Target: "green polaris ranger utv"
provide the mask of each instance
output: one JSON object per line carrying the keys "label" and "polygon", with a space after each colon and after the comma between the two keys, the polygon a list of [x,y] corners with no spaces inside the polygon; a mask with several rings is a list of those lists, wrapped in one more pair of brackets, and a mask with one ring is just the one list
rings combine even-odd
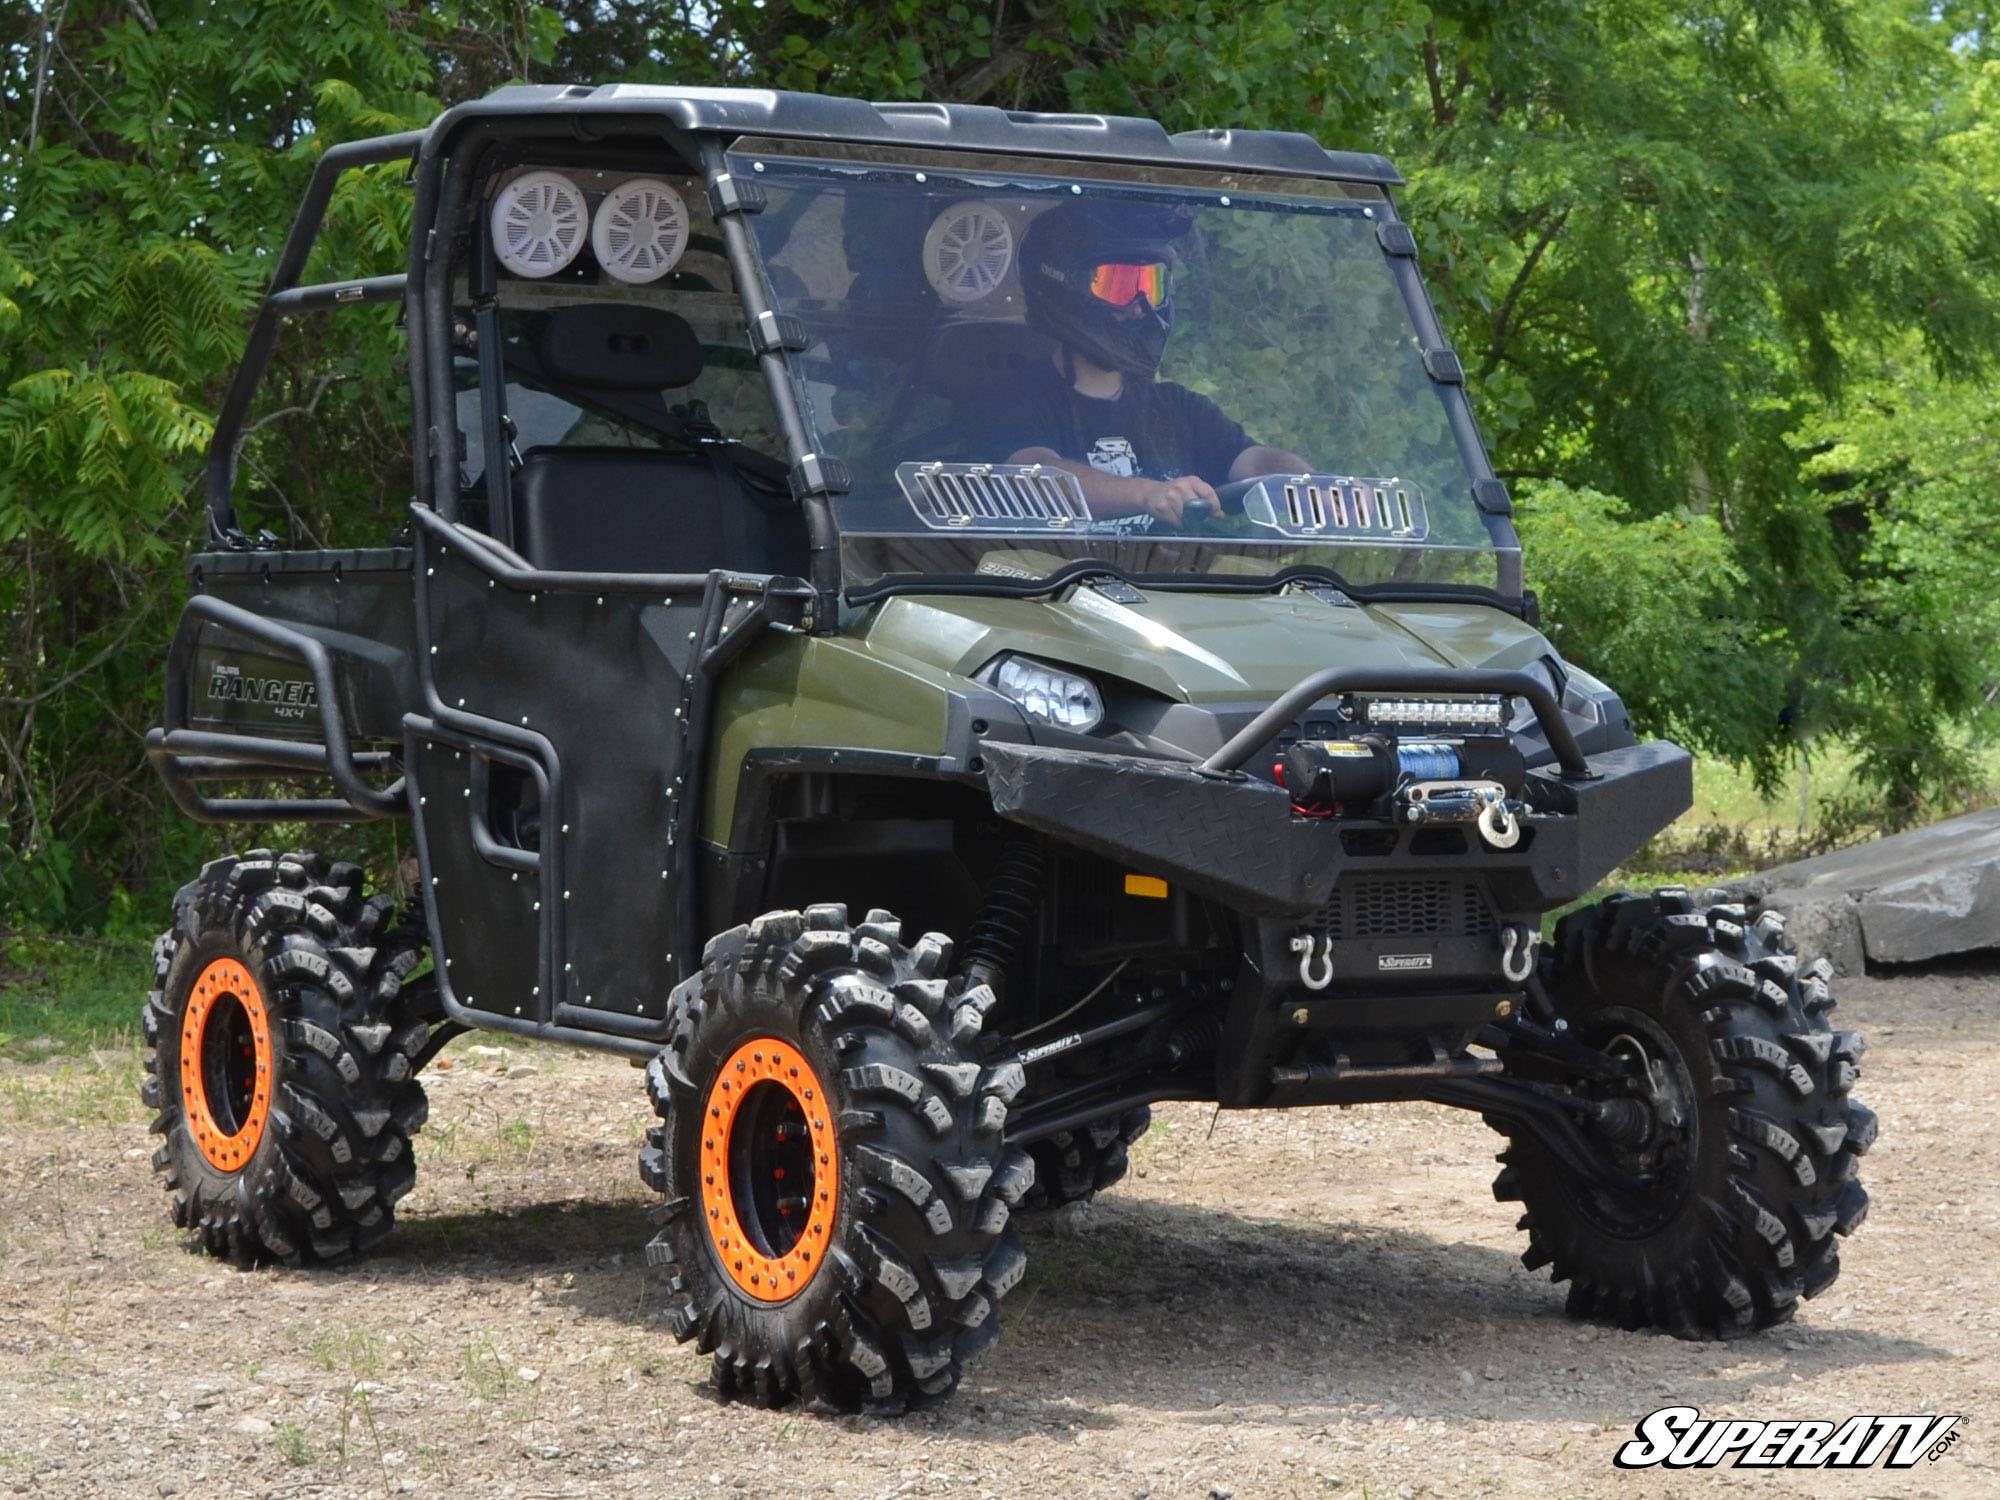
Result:
{"label": "green polaris ranger utv", "polygon": [[[1083,1199],[1117,1180],[1156,1100],[1250,1110],[1421,1099],[1476,1111],[1507,1139],[1494,1195],[1521,1204],[1528,1267],[1551,1266],[1576,1315],[1707,1339],[1767,1328],[1830,1283],[1868,1200],[1855,1174],[1876,1122],[1851,1096],[1861,1039],[1829,1028],[1828,969],[1796,957],[1777,918],[1668,891],[1611,897],[1541,929],[1691,802],[1689,755],[1634,736],[1619,698],[1541,635],[1511,518],[1423,283],[1389,163],[1288,134],[752,90],[516,87],[447,112],[428,129],[327,150],[283,251],[213,439],[207,548],[196,555],[149,757],[188,816],[231,825],[409,821],[420,875],[407,903],[320,854],[256,849],[209,864],[178,896],[145,1012],[149,1102],[176,1222],[237,1262],[335,1260],[379,1241],[412,1180],[425,1063],[470,1028],[643,1059],[655,1124],[637,1166],[661,1200],[649,1257],[667,1283],[672,1331],[712,1354],[719,1387],[757,1402],[893,1409],[952,1389],[1025,1267],[1013,1215]],[[235,449],[284,321],[389,300],[407,324],[414,494],[405,530],[363,550],[294,550],[240,527],[231,499]],[[405,274],[299,285],[335,180],[347,168],[406,159],[415,205]]]}

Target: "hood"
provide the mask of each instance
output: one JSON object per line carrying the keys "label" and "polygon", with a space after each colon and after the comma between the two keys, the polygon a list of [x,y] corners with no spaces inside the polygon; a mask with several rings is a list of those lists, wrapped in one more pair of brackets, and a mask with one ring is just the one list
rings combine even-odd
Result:
{"label": "hood", "polygon": [[1539,633],[1506,611],[1478,603],[1339,605],[1303,591],[1247,595],[1144,590],[1138,603],[1120,603],[1084,584],[1052,599],[904,595],[878,605],[859,632],[869,647],[969,677],[1001,653],[1010,651],[1127,682],[1171,700],[1190,703],[1245,703],[1272,699],[1308,674],[1328,666],[1384,667],[1517,666],[1551,650]]}

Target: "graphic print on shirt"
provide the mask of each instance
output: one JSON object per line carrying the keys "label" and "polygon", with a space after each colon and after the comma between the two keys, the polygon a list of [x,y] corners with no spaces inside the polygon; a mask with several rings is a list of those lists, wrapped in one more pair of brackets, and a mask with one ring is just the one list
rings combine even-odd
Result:
{"label": "graphic print on shirt", "polygon": [[1086,460],[1094,470],[1126,479],[1138,474],[1137,457],[1132,443],[1125,437],[1105,437],[1097,440],[1086,456]]}

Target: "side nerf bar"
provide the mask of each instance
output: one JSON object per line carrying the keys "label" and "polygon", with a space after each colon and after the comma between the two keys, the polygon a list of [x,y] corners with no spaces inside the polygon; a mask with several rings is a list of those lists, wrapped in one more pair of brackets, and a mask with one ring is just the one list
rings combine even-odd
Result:
{"label": "side nerf bar", "polygon": [[1237,773],[1253,753],[1268,744],[1309,706],[1334,694],[1350,692],[1403,692],[1447,695],[1494,694],[1524,698],[1530,703],[1567,780],[1590,780],[1594,774],[1548,686],[1527,672],[1495,669],[1361,668],[1332,667],[1310,675],[1285,692],[1201,764],[1200,771],[1213,776]]}
{"label": "side nerf bar", "polygon": [[[163,726],[147,731],[146,752],[177,805],[190,817],[206,823],[257,821],[347,822],[398,817],[407,812],[402,778],[379,790],[363,780],[362,767],[380,768],[392,763],[386,751],[353,752],[341,706],[331,657],[324,644],[312,636],[209,595],[194,595],[185,606],[169,652]],[[187,728],[194,648],[201,624],[219,625],[302,661],[312,675],[321,716],[321,745],[270,737],[201,731]],[[340,798],[208,798],[192,785],[199,780],[238,779],[300,774],[329,776]]]}

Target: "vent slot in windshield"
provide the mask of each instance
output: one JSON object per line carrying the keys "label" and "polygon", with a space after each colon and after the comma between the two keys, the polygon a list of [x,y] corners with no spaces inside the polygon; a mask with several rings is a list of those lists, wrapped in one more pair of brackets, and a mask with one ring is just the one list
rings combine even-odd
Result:
{"label": "vent slot in windshield", "polygon": [[926,463],[908,462],[899,465],[895,474],[906,498],[923,524],[937,530],[1020,531],[1074,530],[1086,527],[1092,518],[1076,475],[1051,466],[931,461]]}

